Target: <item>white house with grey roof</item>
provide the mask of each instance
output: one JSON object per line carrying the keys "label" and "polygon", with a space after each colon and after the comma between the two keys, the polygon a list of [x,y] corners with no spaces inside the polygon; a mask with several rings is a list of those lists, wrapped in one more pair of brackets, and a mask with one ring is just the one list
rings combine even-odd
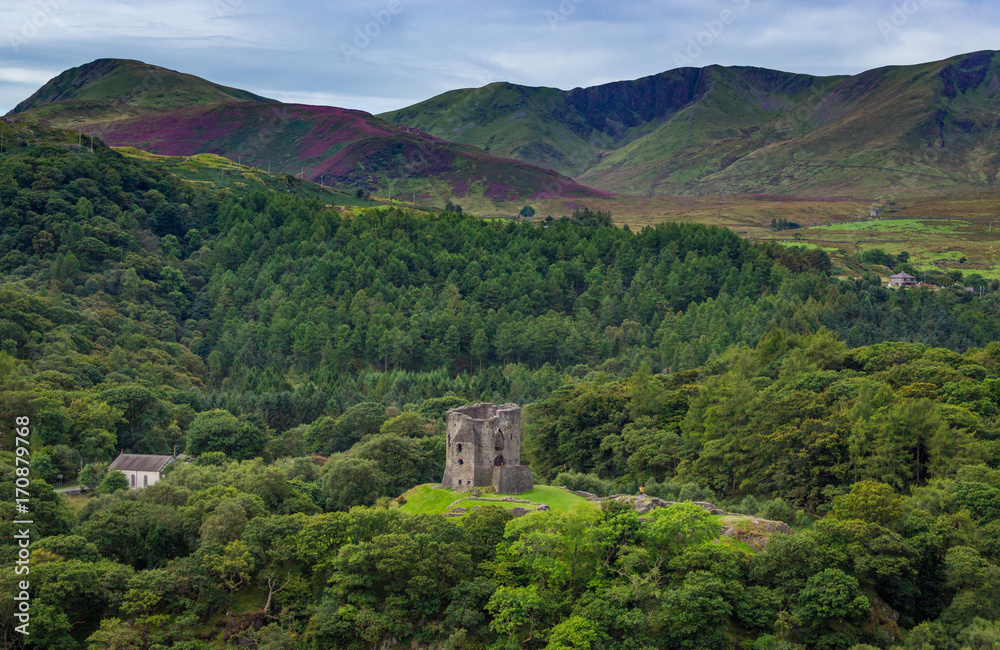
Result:
{"label": "white house with grey roof", "polygon": [[158,482],[165,467],[176,459],[173,455],[166,455],[126,454],[122,453],[110,464],[109,469],[121,471],[128,481],[130,489],[139,489],[153,485]]}

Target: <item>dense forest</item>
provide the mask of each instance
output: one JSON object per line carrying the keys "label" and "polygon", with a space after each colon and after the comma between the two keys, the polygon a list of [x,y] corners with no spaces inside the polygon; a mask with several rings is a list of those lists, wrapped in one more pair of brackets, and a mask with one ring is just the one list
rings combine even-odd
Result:
{"label": "dense forest", "polygon": [[[430,214],[395,208],[335,208],[295,194],[236,187],[211,192],[98,144],[93,150],[24,142],[0,157],[0,370],[2,554],[13,564],[14,416],[31,419],[33,643],[46,648],[386,647],[711,648],[877,647],[988,648],[1000,640],[1000,293],[888,291],[874,273],[847,279],[822,251],[751,244],[725,229],[668,223],[633,233],[588,210],[550,221],[484,221],[457,211]],[[605,494],[645,492],[672,500],[710,500],[730,510],[788,522],[794,534],[774,533],[763,552],[718,538],[718,522],[690,503],[661,509],[644,518],[613,504],[511,518],[507,511],[485,508],[458,520],[400,513],[392,499],[417,484],[438,481],[444,462],[443,417],[448,408],[484,399],[526,405],[525,458],[539,480]],[[158,485],[135,492],[106,465],[121,451],[189,454]],[[89,487],[91,496],[71,502],[51,491],[58,477]],[[13,643],[10,600],[1,604],[5,642]],[[5,593],[14,591],[13,571],[0,574]]]}

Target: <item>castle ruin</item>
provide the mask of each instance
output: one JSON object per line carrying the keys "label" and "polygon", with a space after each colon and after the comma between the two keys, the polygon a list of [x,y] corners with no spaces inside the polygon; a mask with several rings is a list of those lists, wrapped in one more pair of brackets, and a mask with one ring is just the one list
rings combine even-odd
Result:
{"label": "castle ruin", "polygon": [[520,464],[520,444],[521,440],[520,421],[521,410],[518,405],[511,403],[500,405],[489,403],[478,403],[449,410],[446,417],[447,432],[446,464],[441,486],[449,488],[462,489],[478,486],[492,486],[497,493],[515,494],[527,491],[534,487],[530,468]]}

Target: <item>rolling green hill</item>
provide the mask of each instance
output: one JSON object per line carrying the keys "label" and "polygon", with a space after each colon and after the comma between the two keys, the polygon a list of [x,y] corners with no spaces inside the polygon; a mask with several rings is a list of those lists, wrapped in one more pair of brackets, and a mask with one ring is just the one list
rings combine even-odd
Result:
{"label": "rolling green hill", "polygon": [[454,91],[382,116],[386,120],[419,128],[440,137],[555,169],[587,185],[606,191],[653,195],[768,193],[844,196],[929,193],[995,186],[1000,165],[993,142],[1000,88],[1000,62],[995,51],[983,51],[928,64],[880,68],[854,76],[816,77],[748,67],[683,68],[640,79],[566,91],[499,83],[476,89]]}

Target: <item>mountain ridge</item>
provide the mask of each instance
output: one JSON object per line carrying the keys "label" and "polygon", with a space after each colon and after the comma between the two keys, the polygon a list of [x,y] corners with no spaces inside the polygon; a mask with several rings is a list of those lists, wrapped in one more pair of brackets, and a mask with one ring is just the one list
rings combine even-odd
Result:
{"label": "mountain ridge", "polygon": [[1000,62],[995,51],[980,51],[925,64],[876,68],[856,75],[816,76],[746,66],[681,68],[637,79],[566,91],[502,83],[446,93],[402,109],[381,114],[385,120],[557,170],[585,184],[606,191],[631,194],[804,193],[820,195],[936,191],[992,187],[1000,173],[1000,160],[988,150],[1000,88]]}
{"label": "mountain ridge", "polygon": [[111,143],[177,155],[212,153],[320,181],[391,193],[396,190],[438,198],[442,204],[454,197],[498,203],[554,196],[764,194],[882,199],[898,195],[925,195],[987,189],[1000,185],[1000,156],[995,143],[1000,107],[1000,53],[988,50],[917,65],[881,67],[855,75],[817,76],[746,66],[679,68],[636,79],[568,90],[497,82],[480,88],[453,90],[405,108],[376,116],[348,109],[287,104],[138,61],[103,59],[65,71],[17,106],[15,115],[57,127],[81,129]]}

